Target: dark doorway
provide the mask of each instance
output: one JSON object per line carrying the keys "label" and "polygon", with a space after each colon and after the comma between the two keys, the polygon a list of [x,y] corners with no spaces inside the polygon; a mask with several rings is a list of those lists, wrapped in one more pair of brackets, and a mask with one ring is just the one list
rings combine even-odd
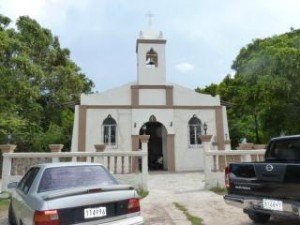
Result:
{"label": "dark doorway", "polygon": [[149,170],[167,170],[167,149],[166,151],[167,145],[166,143],[167,139],[167,133],[166,129],[161,123],[157,122],[148,122],[144,124],[140,130],[140,135],[145,134],[150,135],[150,138],[148,144],[148,164]]}

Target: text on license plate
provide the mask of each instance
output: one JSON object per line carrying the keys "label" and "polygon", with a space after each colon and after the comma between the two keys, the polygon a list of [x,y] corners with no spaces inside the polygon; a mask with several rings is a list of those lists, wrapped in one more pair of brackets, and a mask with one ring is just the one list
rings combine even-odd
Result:
{"label": "text on license plate", "polygon": [[282,201],[267,199],[263,199],[263,208],[266,209],[272,210],[283,211],[283,203]]}
{"label": "text on license plate", "polygon": [[98,207],[96,208],[90,208],[84,209],[84,218],[86,219],[93,218],[102,217],[106,216],[106,207]]}

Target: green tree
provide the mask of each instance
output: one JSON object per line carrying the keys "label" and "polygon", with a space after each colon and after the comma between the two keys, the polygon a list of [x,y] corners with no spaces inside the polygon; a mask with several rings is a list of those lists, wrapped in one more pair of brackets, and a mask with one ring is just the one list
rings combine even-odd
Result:
{"label": "green tree", "polygon": [[70,50],[61,47],[58,38],[52,35],[51,31],[40,26],[38,22],[26,16],[20,17],[16,23],[16,28],[9,28],[10,23],[10,19],[0,14],[0,75],[1,79],[0,86],[0,141],[4,142],[9,130],[11,130],[18,145],[18,151],[44,151],[50,143],[57,142],[65,144],[66,148],[70,147],[73,116],[73,108],[74,104],[79,102],[80,93],[90,93],[93,86],[93,82],[87,78],[81,70],[70,58]]}
{"label": "green tree", "polygon": [[[240,52],[233,63],[232,68],[235,72],[234,76],[226,76],[222,82],[215,87],[213,83],[214,94],[219,94],[222,100],[230,102],[228,112],[230,132],[235,144],[241,137],[247,137],[248,140],[258,143],[265,143],[272,137],[280,135],[282,132],[286,134],[296,134],[300,132],[300,91],[299,87],[300,83],[300,30],[293,29],[290,32],[264,39],[257,39],[240,50]],[[210,93],[211,88],[199,91]]]}
{"label": "green tree", "polygon": [[278,136],[282,132],[289,134],[299,133],[300,129],[298,116],[299,110],[299,98],[300,92],[299,88],[300,80],[299,74],[300,70],[300,33],[298,29],[285,34],[261,40],[256,40],[241,50],[232,67],[236,72],[236,78],[240,77],[244,86],[248,91],[244,96],[249,100],[245,102],[252,108],[252,114],[255,121],[255,115],[258,122],[262,126],[257,129],[264,133],[263,136],[264,141],[273,136]]}
{"label": "green tree", "polygon": [[206,88],[202,88],[198,87],[195,89],[196,92],[205,94],[209,94],[213,96],[217,95],[217,93],[218,85],[213,83],[210,85],[204,87]]}

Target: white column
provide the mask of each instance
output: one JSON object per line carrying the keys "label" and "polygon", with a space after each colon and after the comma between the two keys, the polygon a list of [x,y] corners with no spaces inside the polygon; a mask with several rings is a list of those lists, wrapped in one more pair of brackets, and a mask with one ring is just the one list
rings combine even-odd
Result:
{"label": "white column", "polygon": [[225,150],[231,150],[231,140],[225,140]]}
{"label": "white column", "polygon": [[10,181],[11,174],[12,160],[10,153],[13,153],[17,146],[16,145],[6,144],[2,144],[1,146],[0,144],[0,149],[2,152],[3,156],[2,173],[2,179],[1,192],[6,191],[7,191],[7,186]]}
{"label": "white column", "polygon": [[212,166],[212,163],[209,163],[207,162],[210,161],[212,162],[212,156],[210,156],[206,155],[207,150],[208,151],[211,151],[212,150],[211,146],[212,147],[211,143],[212,135],[202,135],[201,137],[203,148],[205,154],[204,160],[205,170],[206,172],[209,165],[211,171]]}
{"label": "white column", "polygon": [[12,161],[11,156],[10,158],[7,154],[3,154],[3,158],[2,173],[2,179],[1,192],[6,191],[7,191],[7,186],[10,180],[11,172],[11,165]]}
{"label": "white column", "polygon": [[148,191],[148,143],[150,136],[151,135],[140,135],[139,138],[141,142],[142,152],[144,153],[142,157],[142,186],[145,191]]}
{"label": "white column", "polygon": [[207,152],[212,151],[211,144],[212,135],[203,135],[201,137],[203,148],[205,155],[204,159],[205,171],[205,186],[209,186],[210,185],[210,181],[213,165],[213,157],[212,155],[208,155]]}

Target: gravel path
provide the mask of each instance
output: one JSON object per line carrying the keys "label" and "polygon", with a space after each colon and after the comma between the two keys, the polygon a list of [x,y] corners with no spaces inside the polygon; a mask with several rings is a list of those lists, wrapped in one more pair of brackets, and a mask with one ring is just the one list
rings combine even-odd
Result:
{"label": "gravel path", "polygon": [[3,212],[1,212],[0,215],[0,225],[9,225],[7,217],[7,212],[5,211]]}
{"label": "gravel path", "polygon": [[[223,197],[204,189],[204,175],[201,173],[151,173],[149,177],[149,189],[150,193],[146,198],[141,201],[142,211],[147,225],[162,225],[167,224],[190,225],[191,223],[186,220],[182,212],[176,209],[173,204],[175,202],[185,205],[190,213],[203,219],[205,225],[254,225],[245,213],[240,209],[226,205],[223,200]],[[273,219],[268,225],[299,225],[300,221],[284,221],[277,219]]]}
{"label": "gravel path", "polygon": [[[142,213],[145,219],[147,225],[189,225],[191,224],[186,218],[181,211],[175,208],[173,203],[177,202],[187,207],[190,213],[203,219],[205,225],[253,225],[248,216],[243,213],[241,209],[229,206],[224,203],[223,197],[204,189],[204,175],[201,173],[151,173],[149,176],[149,195],[141,201]],[[289,221],[276,218],[271,220],[271,222],[265,225],[299,225],[300,221]],[[8,225],[7,212],[0,212],[0,225]]]}

